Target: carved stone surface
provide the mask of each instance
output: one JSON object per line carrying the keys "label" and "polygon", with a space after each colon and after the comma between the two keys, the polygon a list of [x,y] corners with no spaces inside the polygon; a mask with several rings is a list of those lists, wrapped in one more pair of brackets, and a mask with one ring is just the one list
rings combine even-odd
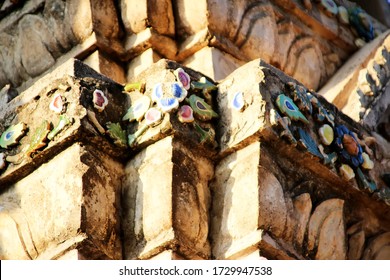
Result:
{"label": "carved stone surface", "polygon": [[[110,1],[86,1],[36,0],[26,1],[19,13],[13,13],[0,21],[0,65],[0,88],[9,83],[15,86],[19,86],[24,82],[40,75],[50,68],[55,66],[56,61],[64,55],[68,58],[76,56],[89,49],[92,45],[97,44],[97,37],[101,38],[105,36],[111,40],[111,48],[117,48],[116,40],[119,32],[115,8]],[[101,13],[102,3],[106,12]],[[103,38],[99,46],[105,45]],[[96,30],[96,37],[92,35]],[[78,48],[70,49],[78,45]]]}
{"label": "carved stone surface", "polygon": [[343,212],[344,201],[337,199],[330,199],[320,204],[314,211],[310,219],[308,230],[308,250],[311,251],[317,249],[315,257],[317,259],[346,259],[346,249],[344,221]]}
{"label": "carved stone surface", "polygon": [[305,193],[300,195],[293,200],[293,203],[297,218],[298,218],[298,222],[296,223],[296,227],[295,231],[296,235],[295,239],[298,246],[302,247],[304,240],[304,239],[312,209],[312,202],[309,193]]}
{"label": "carved stone surface", "polygon": [[108,77],[118,83],[122,84],[126,82],[125,74],[123,68],[116,62],[111,59],[101,51],[98,50],[93,53],[83,60],[83,64],[84,63],[89,66],[96,71]]}
{"label": "carved stone surface", "polygon": [[[32,259],[43,258],[50,259],[58,257],[88,239],[91,243],[83,249],[92,252],[88,257],[90,258],[106,256],[105,258],[118,259],[122,258],[119,228],[119,197],[115,194],[119,191],[122,166],[103,154],[90,147],[82,147],[76,144],[56,156],[48,163],[43,165],[28,176],[21,180],[17,184],[9,186],[0,197],[1,210],[0,215],[0,259]],[[49,249],[61,245],[61,250]]]}
{"label": "carved stone surface", "polygon": [[149,68],[152,64],[156,63],[160,58],[161,60],[161,56],[152,49],[150,48],[131,60],[131,61],[127,66],[127,81],[130,81]]}
{"label": "carved stone surface", "polygon": [[364,253],[363,258],[363,259],[376,260],[386,260],[390,259],[390,232],[387,232],[373,238],[368,245]]}
{"label": "carved stone surface", "polygon": [[127,33],[138,33],[144,30],[148,27],[152,27],[154,29],[160,34],[169,36],[173,36],[175,33],[175,18],[174,20],[171,0],[165,0],[161,1],[153,0],[120,0],[120,4],[122,19]]}
{"label": "carved stone surface", "polygon": [[177,247],[178,252],[188,258],[199,257],[206,258],[210,257],[210,249],[207,237],[208,233],[208,212],[210,196],[207,182],[213,177],[213,166],[209,160],[191,151],[182,144],[171,137],[167,137],[148,147],[135,156],[126,166],[126,174],[122,191],[124,243],[125,259],[132,259],[138,258],[142,259],[149,258],[162,252],[168,248],[174,249]]}
{"label": "carved stone surface", "polygon": [[260,179],[257,171],[260,158],[260,143],[256,142],[224,159],[216,166],[215,178],[211,185],[211,189],[214,195],[213,197],[211,215],[211,228],[210,237],[212,241],[212,254],[217,259],[225,259],[234,258],[243,254],[250,248],[252,249],[257,246],[261,240],[262,230],[259,229],[259,210],[262,211],[259,205],[259,192],[258,183]]}
{"label": "carved stone surface", "polygon": [[217,48],[211,47],[205,47],[197,52],[192,56],[187,59],[182,63],[188,67],[195,69],[216,80],[220,80],[224,78],[240,66],[245,63],[235,58],[229,54],[221,51]]}
{"label": "carved stone surface", "polygon": [[[239,0],[226,2],[215,0],[208,0],[198,1],[195,6],[192,1],[181,0],[174,7],[178,18],[177,33],[186,38],[192,36],[208,28],[214,39],[210,41],[209,45],[215,45],[239,59],[247,61],[260,57],[266,61],[278,67],[310,88],[316,89],[321,85],[334,73],[341,63],[355,48],[354,43],[354,35],[349,28],[338,22],[336,18],[329,18],[317,7],[310,11],[304,8],[301,1],[243,1]],[[378,29],[383,31],[384,27],[379,24]],[[207,19],[202,16],[208,14]]]}

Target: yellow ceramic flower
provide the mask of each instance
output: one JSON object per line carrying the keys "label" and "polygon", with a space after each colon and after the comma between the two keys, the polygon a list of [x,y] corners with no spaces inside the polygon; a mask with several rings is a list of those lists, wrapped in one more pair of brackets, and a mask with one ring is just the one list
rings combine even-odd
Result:
{"label": "yellow ceramic flower", "polygon": [[362,167],[366,169],[370,169],[369,170],[373,169],[374,166],[374,162],[372,161],[367,153],[362,153],[363,161]]}
{"label": "yellow ceramic flower", "polygon": [[346,164],[342,164],[339,170],[340,173],[343,178],[348,181],[355,177],[355,174],[353,170],[350,166]]}
{"label": "yellow ceramic flower", "polygon": [[334,138],[334,133],[333,129],[330,125],[326,124],[319,129],[319,133],[321,140],[324,145],[329,145],[333,142]]}

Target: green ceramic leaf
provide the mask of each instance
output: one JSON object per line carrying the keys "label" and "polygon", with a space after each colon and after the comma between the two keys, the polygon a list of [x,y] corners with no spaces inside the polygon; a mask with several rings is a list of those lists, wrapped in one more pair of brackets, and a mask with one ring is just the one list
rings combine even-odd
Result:
{"label": "green ceramic leaf", "polygon": [[119,123],[110,123],[111,122],[107,123],[107,125],[108,130],[107,131],[108,135],[114,140],[114,144],[121,147],[127,147],[126,133],[121,127]]}
{"label": "green ceramic leaf", "polygon": [[48,121],[44,120],[41,124],[35,131],[30,141],[30,144],[26,152],[26,155],[29,156],[39,149],[45,146],[46,146],[45,139],[46,141],[47,136],[50,131],[50,124]]}
{"label": "green ceramic leaf", "polygon": [[276,103],[279,109],[283,114],[287,115],[290,119],[298,121],[302,121],[303,123],[308,124],[309,122],[306,118],[300,111],[299,109],[296,105],[292,100],[292,99],[283,94],[281,94],[276,98]]}
{"label": "green ceramic leaf", "polygon": [[211,101],[212,98],[211,93],[212,92],[216,90],[217,90],[217,86],[209,81],[204,77],[203,77],[198,81],[191,81],[191,89],[195,90],[193,91],[198,91],[202,93],[204,97],[207,101]]}
{"label": "green ceramic leaf", "polygon": [[129,83],[124,86],[124,90],[127,92],[129,92],[137,90],[141,92],[143,92],[145,88],[145,83],[141,82],[136,82],[138,83]]}
{"label": "green ceramic leaf", "polygon": [[15,125],[11,125],[8,129],[3,132],[0,138],[0,146],[3,148],[7,148],[10,146],[17,144],[20,139],[25,134],[26,126],[24,123],[19,123]]}
{"label": "green ceramic leaf", "polygon": [[71,120],[65,115],[60,115],[60,118],[58,124],[50,132],[47,137],[50,141],[51,140],[61,131],[69,124],[71,123]]}
{"label": "green ceramic leaf", "polygon": [[194,113],[197,118],[204,121],[210,120],[214,117],[218,117],[218,114],[212,110],[212,107],[208,104],[201,98],[193,94],[187,100],[186,98],[187,101],[190,105],[193,110]]}
{"label": "green ceramic leaf", "polygon": [[217,144],[215,141],[215,133],[214,129],[210,128],[207,128],[207,130],[204,129],[195,122],[194,121],[194,125],[195,129],[200,136],[200,142],[201,144],[206,143],[212,144],[215,148],[217,145]]}
{"label": "green ceramic leaf", "polygon": [[128,137],[128,144],[130,147],[134,147],[135,146],[137,142],[136,141],[148,128],[150,126],[146,125],[142,125],[134,134],[129,134]]}

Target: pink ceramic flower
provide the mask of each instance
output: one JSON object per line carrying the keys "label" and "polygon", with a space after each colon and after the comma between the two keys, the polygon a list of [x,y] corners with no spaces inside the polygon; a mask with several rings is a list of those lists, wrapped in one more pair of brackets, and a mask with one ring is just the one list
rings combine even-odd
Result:
{"label": "pink ceramic flower", "polygon": [[175,70],[174,73],[178,81],[182,84],[184,89],[188,90],[190,89],[190,85],[191,81],[190,76],[181,68],[179,68]]}

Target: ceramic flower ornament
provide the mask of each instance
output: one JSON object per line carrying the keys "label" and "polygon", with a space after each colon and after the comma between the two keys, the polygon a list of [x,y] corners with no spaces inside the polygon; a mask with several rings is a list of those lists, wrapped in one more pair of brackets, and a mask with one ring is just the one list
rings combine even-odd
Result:
{"label": "ceramic flower ornament", "polygon": [[348,181],[355,177],[355,174],[353,170],[350,166],[346,164],[342,164],[340,168],[339,167],[339,171],[341,175],[344,179]]}
{"label": "ceramic flower ornament", "polygon": [[367,153],[362,153],[363,161],[362,167],[365,169],[369,170],[373,169],[374,165],[374,162],[372,161]]}
{"label": "ceramic flower ornament", "polygon": [[[163,111],[165,110],[169,110],[170,112],[169,106],[176,102],[172,100],[176,98],[178,104],[183,101],[186,97],[187,95],[187,91],[186,89],[182,87],[181,83],[177,82],[170,83],[166,82],[168,83],[157,83],[153,88],[151,96],[152,101],[156,103]],[[163,103],[160,101],[164,99]]]}
{"label": "ceramic flower ornament", "polygon": [[171,84],[171,92],[172,96],[176,98],[180,102],[181,102],[186,98],[187,94],[187,90],[180,85],[179,83],[175,82]]}
{"label": "ceramic flower ornament", "polygon": [[193,91],[201,92],[203,96],[207,102],[211,102],[212,98],[211,92],[212,94],[212,92],[217,90],[217,86],[213,83],[209,81],[204,77],[202,77],[198,80],[200,81],[192,81],[191,84],[191,89],[195,90]]}
{"label": "ceramic flower ornament", "polygon": [[50,131],[50,124],[48,121],[44,120],[41,124],[35,131],[31,138],[29,147],[28,147],[26,152],[26,156],[30,156],[34,153],[39,149],[47,145],[46,144],[45,140],[47,139],[47,136]]}
{"label": "ceramic flower ornament", "polygon": [[62,113],[64,104],[63,100],[63,96],[62,98],[61,94],[58,93],[54,95],[50,104],[49,105],[49,109],[53,111],[58,114]]}
{"label": "ceramic flower ornament", "polygon": [[357,167],[363,163],[364,161],[362,154],[362,149],[360,145],[352,132],[348,130],[348,128],[343,125],[340,125],[335,127],[336,137],[335,142],[339,149],[339,153],[344,160],[348,162],[355,167]]}
{"label": "ceramic flower ornament", "polygon": [[182,106],[181,106],[178,112],[178,118],[180,122],[185,123],[190,123],[194,121],[193,113],[193,109],[188,105],[184,105]]}
{"label": "ceramic flower ornament", "polygon": [[159,99],[157,103],[157,105],[163,113],[164,112],[170,112],[177,109],[179,106],[179,102],[177,98],[171,97],[164,97],[160,99]]}
{"label": "ceramic flower ornament", "polygon": [[343,6],[339,6],[338,9],[338,13],[337,15],[340,22],[346,25],[349,24],[349,17],[348,10]]}
{"label": "ceramic flower ornament", "polygon": [[163,92],[162,83],[158,83],[156,84],[155,84],[152,91],[151,98],[153,102],[158,102],[158,100],[160,100],[163,96]]}
{"label": "ceramic flower ornament", "polygon": [[185,90],[189,90],[191,85],[191,81],[190,76],[181,68],[179,68],[175,70],[174,73],[176,77],[177,81],[179,81],[182,85]]}
{"label": "ceramic flower ornament", "polygon": [[328,146],[329,145],[333,142],[334,138],[334,133],[333,129],[330,125],[326,124],[321,127],[320,126],[319,133],[321,141],[323,144]]}
{"label": "ceramic flower ornament", "polygon": [[93,93],[93,102],[94,108],[95,108],[100,112],[102,112],[108,104],[108,100],[104,93],[100,90],[96,89]]}
{"label": "ceramic flower ornament", "polygon": [[338,8],[336,4],[333,0],[321,0],[320,3],[322,9],[325,13],[327,15],[331,17],[336,16],[338,12]]}
{"label": "ceramic flower ornament", "polygon": [[233,93],[233,97],[231,101],[231,106],[234,110],[238,111],[242,111],[244,108],[245,103],[244,100],[243,93],[239,91],[234,94]]}
{"label": "ceramic flower ornament", "polygon": [[161,111],[153,107],[148,110],[145,115],[145,124],[149,126],[154,126],[158,124],[162,121],[162,115]]}
{"label": "ceramic flower ornament", "polygon": [[3,148],[7,148],[16,144],[17,144],[20,139],[24,136],[26,128],[26,125],[23,123],[19,123],[15,125],[12,125],[9,127],[1,134],[0,139],[0,146]]}

